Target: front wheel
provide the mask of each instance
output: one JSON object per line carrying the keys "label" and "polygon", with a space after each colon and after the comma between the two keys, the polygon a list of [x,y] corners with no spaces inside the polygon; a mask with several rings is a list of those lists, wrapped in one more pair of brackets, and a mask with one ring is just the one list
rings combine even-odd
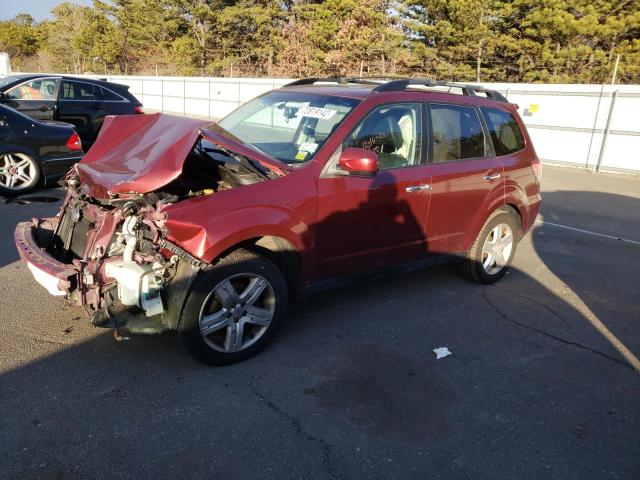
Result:
{"label": "front wheel", "polygon": [[515,212],[510,209],[494,211],[485,223],[468,254],[467,258],[461,266],[461,272],[471,280],[480,283],[486,284],[495,282],[505,274],[514,256],[518,240],[519,218]]}
{"label": "front wheel", "polygon": [[195,281],[184,308],[179,328],[179,333],[187,350],[200,361],[209,365],[224,365],[239,362],[251,356],[267,344],[273,335],[281,319],[286,315],[287,301],[287,288],[285,280],[277,267],[266,258],[246,250],[239,249],[233,252],[209,269],[202,272]]}

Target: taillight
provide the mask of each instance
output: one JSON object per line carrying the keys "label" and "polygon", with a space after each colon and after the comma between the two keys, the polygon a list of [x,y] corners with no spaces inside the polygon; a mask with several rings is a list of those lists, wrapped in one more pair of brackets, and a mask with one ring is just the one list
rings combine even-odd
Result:
{"label": "taillight", "polygon": [[134,108],[134,112],[139,114],[143,114],[145,113],[142,108],[141,106],[135,106]]}
{"label": "taillight", "polygon": [[541,182],[542,176],[542,165],[540,161],[537,157],[534,157],[532,164],[534,174],[539,183]]}
{"label": "taillight", "polygon": [[67,141],[66,145],[69,151],[81,151],[82,149],[81,139],[77,133],[73,133],[69,138]]}

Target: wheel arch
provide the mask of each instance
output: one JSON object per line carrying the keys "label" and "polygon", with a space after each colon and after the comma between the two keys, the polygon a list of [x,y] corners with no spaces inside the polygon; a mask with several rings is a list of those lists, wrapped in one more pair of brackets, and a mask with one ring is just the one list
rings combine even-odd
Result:
{"label": "wheel arch", "polygon": [[463,244],[464,251],[468,251],[488,219],[496,210],[508,210],[514,213],[518,220],[519,224],[519,234],[522,235],[522,226],[525,225],[526,220],[523,216],[524,211],[522,203],[518,197],[514,195],[508,195],[505,193],[499,194],[496,190],[495,195],[489,197],[485,203],[484,208],[480,209],[473,222],[471,227],[467,232]]}
{"label": "wheel arch", "polygon": [[299,284],[301,272],[301,264],[299,252],[291,241],[281,236],[268,234],[245,239],[231,246],[217,256],[216,261],[223,258],[232,252],[238,249],[245,249],[265,257],[275,264],[282,274],[287,284],[290,296],[296,291]]}

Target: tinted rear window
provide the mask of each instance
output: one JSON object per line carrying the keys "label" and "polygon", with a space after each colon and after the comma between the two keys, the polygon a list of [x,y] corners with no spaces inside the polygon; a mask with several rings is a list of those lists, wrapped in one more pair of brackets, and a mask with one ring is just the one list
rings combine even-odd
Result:
{"label": "tinted rear window", "polygon": [[483,131],[475,108],[460,105],[438,104],[430,104],[430,124],[433,138],[431,154],[431,161],[436,163],[469,158],[481,157],[485,156],[485,140]]}
{"label": "tinted rear window", "polygon": [[493,142],[496,156],[506,155],[516,152],[524,148],[523,136],[518,124],[513,116],[508,112],[498,109],[483,107],[481,109],[490,132],[491,138]]}
{"label": "tinted rear window", "polygon": [[101,86],[100,90],[102,97],[103,100],[114,101],[122,101],[123,99],[119,96],[113,92]]}
{"label": "tinted rear window", "polygon": [[64,100],[96,100],[96,89],[99,93],[99,88],[92,84],[81,82],[62,81],[60,98]]}

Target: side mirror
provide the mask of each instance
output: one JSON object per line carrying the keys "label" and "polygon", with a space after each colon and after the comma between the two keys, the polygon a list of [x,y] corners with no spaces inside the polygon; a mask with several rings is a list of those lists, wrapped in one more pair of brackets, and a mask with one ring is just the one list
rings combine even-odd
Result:
{"label": "side mirror", "polygon": [[6,97],[5,93],[4,92],[0,92],[0,103],[5,103]]}
{"label": "side mirror", "polygon": [[340,170],[348,174],[372,177],[378,172],[379,168],[378,159],[376,153],[372,151],[364,149],[352,147],[349,147],[343,150],[339,158],[338,165]]}

